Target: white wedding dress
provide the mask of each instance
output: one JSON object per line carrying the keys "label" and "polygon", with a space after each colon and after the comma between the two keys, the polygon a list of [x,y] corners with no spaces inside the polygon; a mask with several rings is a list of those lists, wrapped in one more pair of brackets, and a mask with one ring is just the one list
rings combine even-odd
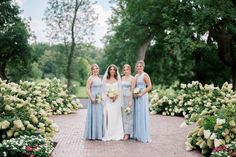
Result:
{"label": "white wedding dress", "polygon": [[[105,99],[104,100],[104,117],[105,131],[105,135],[103,138],[104,141],[115,140],[119,140],[123,139],[124,133],[123,129],[122,116],[121,108],[122,104],[121,97],[122,96],[120,92],[118,95],[118,98],[114,101],[116,102],[112,102],[111,99],[104,94]],[[119,90],[119,86],[118,81],[116,82],[111,84],[106,82],[104,85],[105,87],[105,89],[117,89],[118,92]]]}

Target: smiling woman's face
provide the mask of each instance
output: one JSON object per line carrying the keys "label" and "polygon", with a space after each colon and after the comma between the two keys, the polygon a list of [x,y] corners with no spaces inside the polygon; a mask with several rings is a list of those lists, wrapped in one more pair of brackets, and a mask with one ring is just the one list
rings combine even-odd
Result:
{"label": "smiling woman's face", "polygon": [[92,71],[93,76],[94,75],[98,75],[99,73],[99,67],[95,66],[93,66]]}
{"label": "smiling woman's face", "polygon": [[116,71],[114,67],[111,67],[109,71],[111,76],[114,76]]}
{"label": "smiling woman's face", "polygon": [[137,73],[142,73],[144,68],[142,64],[140,63],[139,62],[136,66],[136,69]]}
{"label": "smiling woman's face", "polygon": [[126,67],[124,67],[123,71],[126,77],[127,76],[131,74],[131,72],[130,68]]}

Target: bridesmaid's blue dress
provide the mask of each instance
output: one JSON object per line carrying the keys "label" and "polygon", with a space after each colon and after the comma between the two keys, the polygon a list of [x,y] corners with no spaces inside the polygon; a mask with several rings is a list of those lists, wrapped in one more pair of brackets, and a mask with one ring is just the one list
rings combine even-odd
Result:
{"label": "bridesmaid's blue dress", "polygon": [[[134,112],[134,125],[133,138],[140,141],[145,143],[150,142],[151,142],[150,136],[149,125],[149,102],[148,93],[147,93],[140,97],[135,97]],[[144,81],[144,71],[140,76],[136,76],[136,88],[138,88],[142,90],[146,88],[147,85],[146,84]]]}
{"label": "bridesmaid's blue dress", "polygon": [[[101,140],[104,135],[104,120],[103,107],[102,103],[92,104],[91,99],[89,99],[89,101],[87,111],[87,116],[85,130],[85,138],[87,139],[94,140],[96,139]],[[102,95],[102,89],[101,91],[102,83],[100,78],[97,78],[93,80],[91,87],[91,93],[93,97],[96,97],[96,95]]]}

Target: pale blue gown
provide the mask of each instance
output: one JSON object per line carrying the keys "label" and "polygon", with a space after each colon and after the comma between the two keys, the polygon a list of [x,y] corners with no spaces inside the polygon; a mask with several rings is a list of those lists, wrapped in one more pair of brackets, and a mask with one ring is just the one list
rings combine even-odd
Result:
{"label": "pale blue gown", "polygon": [[[96,139],[101,140],[104,135],[104,123],[103,125],[104,119],[103,107],[102,103],[96,104],[92,104],[92,102],[90,98],[89,101],[87,109],[87,115],[85,131],[85,138],[87,139],[94,140]],[[93,97],[96,97],[96,95],[102,95],[102,89],[101,91],[102,83],[100,78],[97,78],[93,80],[91,87],[91,93]]]}
{"label": "pale blue gown", "polygon": [[124,134],[130,134],[130,136],[133,132],[133,112],[132,110],[129,114],[125,113],[125,110],[129,105],[130,98],[132,94],[131,91],[132,86],[131,85],[131,80],[122,80],[122,84],[123,96],[123,101],[124,103],[122,107],[122,116],[123,120]]}
{"label": "pale blue gown", "polygon": [[[144,143],[151,142],[150,136],[149,125],[149,102],[148,93],[147,93],[140,97],[135,97],[134,112],[134,129],[133,138]],[[143,72],[140,76],[136,76],[136,88],[138,88],[142,90],[146,88],[147,85],[146,84],[144,81],[144,74]]]}

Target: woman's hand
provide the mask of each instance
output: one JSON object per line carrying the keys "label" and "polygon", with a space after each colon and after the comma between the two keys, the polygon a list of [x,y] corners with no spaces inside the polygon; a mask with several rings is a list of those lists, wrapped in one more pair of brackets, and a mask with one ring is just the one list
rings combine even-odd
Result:
{"label": "woman's hand", "polygon": [[92,104],[96,104],[96,98],[91,98],[91,100]]}
{"label": "woman's hand", "polygon": [[116,96],[111,98],[113,103],[114,102],[115,102],[118,97],[119,96]]}

